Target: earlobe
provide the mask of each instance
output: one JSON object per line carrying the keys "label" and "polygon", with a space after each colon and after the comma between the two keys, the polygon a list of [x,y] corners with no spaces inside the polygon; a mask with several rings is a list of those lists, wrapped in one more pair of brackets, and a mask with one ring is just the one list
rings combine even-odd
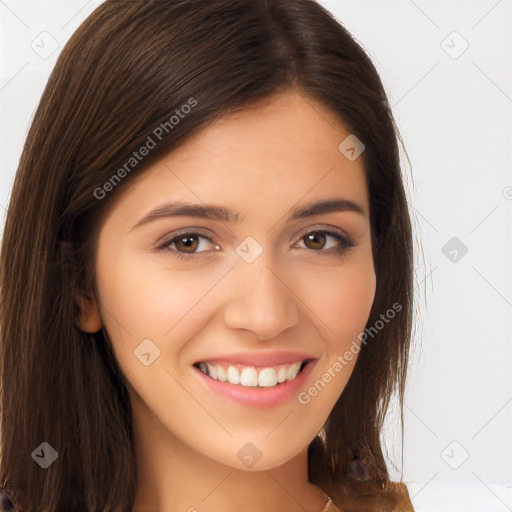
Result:
{"label": "earlobe", "polygon": [[79,293],[76,296],[79,307],[80,313],[75,323],[82,331],[90,333],[95,333],[102,329],[102,322],[96,302],[92,299]]}

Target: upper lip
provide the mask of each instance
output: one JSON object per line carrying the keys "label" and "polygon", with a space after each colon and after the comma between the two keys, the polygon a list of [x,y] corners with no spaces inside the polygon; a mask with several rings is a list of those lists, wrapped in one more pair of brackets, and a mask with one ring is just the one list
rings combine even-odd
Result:
{"label": "upper lip", "polygon": [[310,355],[302,353],[289,351],[283,352],[284,351],[278,352],[279,351],[267,352],[258,351],[256,352],[248,352],[218,355],[212,355],[196,362],[195,364],[208,361],[224,361],[229,363],[259,366],[272,366],[282,364],[288,364],[300,361],[306,361],[316,359]]}

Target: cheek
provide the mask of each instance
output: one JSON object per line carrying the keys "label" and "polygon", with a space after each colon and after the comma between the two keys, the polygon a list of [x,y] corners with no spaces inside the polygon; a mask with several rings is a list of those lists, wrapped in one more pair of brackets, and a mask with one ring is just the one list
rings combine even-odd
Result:
{"label": "cheek", "polygon": [[309,281],[303,285],[304,295],[310,297],[309,302],[315,306],[311,307],[324,325],[323,331],[331,342],[332,346],[337,348],[350,342],[358,336],[364,329],[368,319],[375,296],[376,280],[373,263],[371,258],[355,259],[348,264],[340,267],[334,272],[323,274],[321,278],[314,281]]}
{"label": "cheek", "polygon": [[[202,328],[197,316],[201,306],[201,299],[215,283],[215,276],[199,275],[194,273],[163,271],[161,266],[145,263],[141,259],[119,251],[114,258],[111,251],[108,258],[98,259],[97,266],[98,290],[101,304],[100,308],[102,319],[112,345],[114,356],[131,389],[153,408],[162,407],[162,403],[175,405],[188,397],[182,395],[180,386],[174,386],[173,381],[165,371],[188,339]],[[174,390],[163,396],[163,389]],[[149,360],[143,358],[149,353]]]}
{"label": "cheek", "polygon": [[320,280],[316,280],[317,287],[312,287],[310,281],[303,292],[309,294],[309,299],[315,306],[314,311],[318,318],[317,322],[326,342],[323,363],[318,369],[318,375],[311,386],[298,394],[298,402],[312,415],[317,415],[326,419],[342,393],[351,375],[357,360],[360,343],[358,337],[365,329],[375,296],[376,279],[371,252],[369,258],[354,259],[334,272],[326,273]]}
{"label": "cheek", "polygon": [[175,356],[184,343],[202,329],[205,313],[206,297],[214,294],[209,293],[222,276],[222,272],[213,272],[207,269],[190,272],[178,272],[173,269],[162,269],[162,263],[156,264],[145,255],[143,260],[138,256],[119,251],[116,258],[109,251],[109,258],[99,258],[97,265],[98,288],[100,297],[102,319],[111,340],[116,357],[123,368],[128,372],[130,367],[139,367],[138,361],[134,357],[134,352],[143,340],[150,339],[158,348],[161,356],[159,364],[165,359]]}

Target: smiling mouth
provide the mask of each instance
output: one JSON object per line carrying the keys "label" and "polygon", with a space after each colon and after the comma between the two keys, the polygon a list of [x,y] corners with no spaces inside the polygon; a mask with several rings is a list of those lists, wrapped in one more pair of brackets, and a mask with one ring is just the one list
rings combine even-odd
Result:
{"label": "smiling mouth", "polygon": [[213,363],[208,361],[195,363],[193,366],[201,370],[204,374],[213,379],[218,381],[225,382],[235,385],[247,387],[264,388],[275,387],[295,379],[313,359],[309,359],[304,361],[299,361],[289,364],[285,364],[263,367],[259,367],[247,365],[222,363],[217,362]]}

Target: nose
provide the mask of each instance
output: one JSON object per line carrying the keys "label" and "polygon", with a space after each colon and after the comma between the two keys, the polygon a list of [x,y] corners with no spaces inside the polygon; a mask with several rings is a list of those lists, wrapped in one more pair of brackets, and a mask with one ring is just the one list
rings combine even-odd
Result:
{"label": "nose", "polygon": [[260,339],[268,339],[277,337],[280,333],[298,324],[300,311],[297,297],[290,288],[290,285],[280,272],[270,268],[265,258],[261,257],[250,265],[242,261],[234,271],[232,277],[234,284],[224,311],[224,319],[227,326],[232,329],[243,329],[251,331]]}

